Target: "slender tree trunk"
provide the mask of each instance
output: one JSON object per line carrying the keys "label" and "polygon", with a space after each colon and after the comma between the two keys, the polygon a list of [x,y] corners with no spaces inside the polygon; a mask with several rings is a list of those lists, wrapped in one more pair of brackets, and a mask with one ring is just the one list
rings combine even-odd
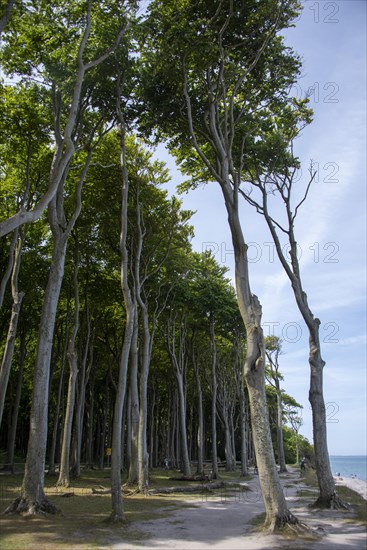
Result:
{"label": "slender tree trunk", "polygon": [[178,423],[177,427],[180,436],[181,450],[180,456],[177,449],[176,457],[181,456],[181,466],[184,476],[190,476],[191,472],[187,440],[186,417],[186,404],[184,388],[184,380],[185,354],[186,354],[185,345],[186,331],[184,319],[180,321],[180,325],[178,330],[179,334],[179,349],[176,350],[176,325],[175,320],[171,317],[167,322],[167,347],[175,375],[177,384],[178,408]]}
{"label": "slender tree trunk", "polygon": [[326,411],[323,393],[323,370],[325,363],[321,356],[319,337],[319,320],[315,318],[313,330],[310,330],[310,354],[309,359],[311,371],[310,380],[309,400],[312,408],[313,436],[316,470],[320,492],[320,494],[314,505],[330,508],[339,507],[343,508],[347,507],[336,494],[335,482],[331,470],[327,442],[327,434]]}
{"label": "slender tree trunk", "polygon": [[78,374],[78,356],[76,346],[76,340],[79,329],[79,298],[78,281],[79,259],[78,246],[76,241],[74,272],[74,276],[73,280],[74,286],[74,323],[68,347],[68,356],[70,368],[67,401],[64,423],[64,428],[60,466],[59,477],[56,485],[59,486],[69,487],[70,483],[70,453],[72,429],[75,406],[76,385]]}
{"label": "slender tree trunk", "polygon": [[154,458],[155,442],[155,434],[154,425],[158,423],[158,421],[155,417],[156,399],[156,394],[155,379],[153,382],[152,400],[151,404],[150,425],[150,451],[149,458],[150,456],[150,461],[149,465],[152,470],[153,467]]}
{"label": "slender tree trunk", "polygon": [[90,379],[89,388],[89,395],[88,418],[88,431],[86,451],[86,461],[89,468],[93,468],[94,457],[93,448],[93,442],[94,420],[94,376]]}
{"label": "slender tree trunk", "polygon": [[139,434],[138,457],[139,471],[138,482],[140,491],[144,491],[147,489],[149,481],[149,459],[147,447],[147,420],[148,398],[147,394],[149,367],[150,361],[150,341],[151,337],[149,329],[147,313],[144,309],[142,310],[143,324],[143,344],[142,363],[140,373],[140,385],[139,398],[140,402],[139,421]]}
{"label": "slender tree trunk", "polygon": [[248,460],[247,437],[247,427],[246,416],[245,397],[243,376],[241,376],[240,397],[240,415],[241,437],[241,477],[244,477],[248,475]]}
{"label": "slender tree trunk", "polygon": [[63,234],[55,240],[52,260],[48,282],[45,293],[39,330],[36,364],[34,378],[28,449],[25,470],[21,492],[21,496],[7,509],[7,513],[26,511],[30,514],[36,514],[40,512],[49,512],[54,513],[58,510],[49,502],[44,493],[45,460],[47,437],[50,362],[57,305],[63,277],[67,240]]}
{"label": "slender tree trunk", "polygon": [[19,229],[18,228],[13,231],[11,238],[9,249],[9,254],[8,263],[5,271],[1,279],[0,284],[0,310],[2,308],[6,287],[11,275],[13,268],[15,256],[15,251],[19,233]]}
{"label": "slender tree trunk", "polygon": [[204,438],[203,435],[203,425],[204,421],[203,414],[203,403],[202,390],[200,376],[197,366],[195,366],[195,375],[197,387],[198,409],[198,418],[197,441],[197,473],[202,474],[204,470],[203,445]]}
{"label": "slender tree trunk", "polygon": [[15,234],[17,239],[15,250],[11,252],[14,254],[14,260],[12,266],[11,287],[13,300],[12,311],[4,353],[2,360],[0,372],[0,428],[1,426],[2,418],[5,401],[7,387],[13,358],[19,316],[22,303],[24,297],[24,293],[18,291],[18,281],[21,259],[22,250],[25,233],[23,230],[18,238],[19,231],[16,229]]}
{"label": "slender tree trunk", "polygon": [[225,178],[221,185],[228,215],[228,219],[231,232],[235,258],[236,285],[239,307],[246,329],[247,351],[244,369],[244,376],[248,389],[254,444],[259,475],[266,511],[266,520],[265,524],[270,530],[274,530],[288,523],[295,524],[298,520],[289,512],[278,475],[273,451],[265,389],[265,349],[263,332],[261,326],[261,308],[258,298],[251,293],[249,281],[247,247],[243,236],[238,213],[238,198],[236,190],[232,191],[232,183]]}
{"label": "slender tree trunk", "polygon": [[181,458],[182,462],[181,467],[184,476],[190,476],[191,474],[190,462],[189,458],[187,440],[186,417],[186,407],[184,389],[183,381],[183,377],[182,373],[176,371],[176,377],[178,388],[179,415],[180,436],[181,450]]}
{"label": "slender tree trunk", "polygon": [[26,342],[25,333],[23,330],[20,337],[20,351],[19,368],[17,386],[11,422],[11,426],[10,430],[7,451],[7,467],[13,475],[15,471],[14,457],[15,453],[15,447],[18,417],[21,396],[23,379],[24,364],[26,355]]}
{"label": "slender tree trunk", "polygon": [[[79,393],[76,405],[75,418],[75,433],[74,454],[72,468],[72,473],[74,477],[80,477],[81,473],[81,461],[82,445],[83,431],[86,395],[86,389],[88,382],[91,368],[93,364],[93,345],[91,345],[91,324],[89,311],[87,306],[86,318],[87,324],[87,331],[84,351],[79,376]],[[89,357],[89,366],[87,369],[88,355]]]}
{"label": "slender tree trunk", "polygon": [[293,179],[293,175],[287,185],[287,193],[281,196],[285,204],[288,221],[288,235],[290,251],[291,266],[285,255],[275,226],[268,210],[267,191],[262,184],[261,189],[263,197],[262,211],[272,236],[279,259],[290,281],[297,305],[309,331],[309,353],[310,379],[309,400],[312,408],[313,436],[315,455],[316,471],[320,493],[314,506],[349,508],[337,495],[334,479],[331,471],[327,441],[326,409],[323,394],[323,370],[325,363],[322,358],[319,334],[320,320],[314,316],[308,304],[307,296],[303,289],[299,264],[297,244],[294,232],[294,223],[298,208],[303,201],[297,206],[293,214],[291,207],[291,195]]}
{"label": "slender tree trunk", "polygon": [[211,319],[210,324],[210,334],[211,356],[211,384],[212,396],[211,413],[212,445],[212,478],[217,479],[219,474],[218,471],[217,440],[217,376],[216,371],[217,353],[215,339],[214,323],[214,319]]}
{"label": "slender tree trunk", "polygon": [[284,473],[287,472],[284,449],[283,436],[283,415],[282,398],[281,391],[279,387],[279,383],[280,382],[276,381],[277,387],[276,391],[277,399],[277,438],[278,456],[280,469],[280,473]]}
{"label": "slender tree trunk", "polygon": [[129,445],[130,449],[128,483],[133,484],[138,483],[139,469],[138,455],[139,435],[139,402],[138,379],[138,320],[137,313],[136,311],[134,323],[134,330],[131,348],[130,380],[129,393],[129,436]]}
{"label": "slender tree trunk", "polygon": [[129,261],[129,255],[127,247],[127,235],[128,229],[127,222],[129,187],[129,180],[126,161],[125,125],[120,102],[121,82],[119,82],[119,88],[117,98],[117,112],[120,125],[120,136],[122,183],[121,216],[120,250],[121,258],[121,284],[126,313],[126,319],[124,339],[120,358],[119,373],[115,403],[113,422],[111,469],[112,512],[110,520],[120,522],[124,520],[124,516],[123,499],[121,489],[121,477],[122,455],[121,448],[122,426],[122,417],[125,398],[128,363],[131,345],[134,329],[134,324],[135,310],[128,279]]}
{"label": "slender tree trunk", "polygon": [[[62,363],[60,374],[56,407],[54,415],[54,420],[50,453],[48,475],[55,475],[55,461],[57,440],[59,427],[59,417],[61,405],[62,392],[64,383],[64,373],[66,358],[66,348],[65,353],[63,358]],[[67,335],[66,340],[67,342]]]}

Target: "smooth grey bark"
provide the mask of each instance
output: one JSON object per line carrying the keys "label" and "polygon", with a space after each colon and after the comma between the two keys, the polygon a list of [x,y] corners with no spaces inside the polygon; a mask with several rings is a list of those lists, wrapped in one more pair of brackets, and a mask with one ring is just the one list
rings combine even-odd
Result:
{"label": "smooth grey bark", "polygon": [[283,434],[283,411],[281,390],[277,388],[277,437],[278,457],[280,469],[280,473],[284,473],[287,472],[284,449]]}
{"label": "smooth grey bark", "polygon": [[23,244],[25,235],[25,231],[14,231],[17,238],[13,254],[11,281],[11,289],[13,301],[11,315],[5,347],[0,370],[0,427],[1,427],[3,411],[4,407],[8,383],[13,357],[19,317],[22,303],[24,296],[24,292],[19,292],[18,283],[19,274]]}
{"label": "smooth grey bark", "polygon": [[22,390],[23,376],[26,353],[26,335],[25,331],[21,331],[20,340],[20,352],[19,365],[18,378],[15,398],[14,401],[13,410],[7,448],[7,468],[13,475],[15,472],[15,465],[14,463],[15,447],[17,426],[20,402]]}
{"label": "smooth grey bark", "polygon": [[239,215],[238,204],[237,184],[232,188],[225,165],[225,161],[223,158],[223,179],[221,187],[227,211],[235,258],[235,273],[237,296],[240,312],[246,328],[247,351],[244,368],[244,375],[248,390],[250,407],[253,438],[259,475],[266,511],[266,525],[271,531],[288,523],[296,523],[296,518],[289,512],[278,475],[273,451],[265,389],[265,347],[261,321],[262,310],[258,297],[251,293],[248,266],[247,245],[243,236]]}
{"label": "smooth grey bark", "polygon": [[55,461],[56,449],[59,427],[59,417],[62,399],[62,395],[64,383],[64,376],[65,366],[67,358],[67,349],[69,337],[69,308],[68,306],[67,320],[66,322],[64,350],[63,351],[58,390],[56,407],[54,415],[54,419],[52,436],[49,459],[49,466],[48,475],[55,475]]}
{"label": "smooth grey bark", "polygon": [[128,428],[129,446],[129,461],[128,484],[134,484],[138,482],[139,470],[138,456],[139,434],[139,400],[138,377],[138,320],[137,311],[135,307],[135,314],[133,338],[132,340],[131,351],[129,395],[128,404],[129,409],[128,414],[128,420],[129,424]]}
{"label": "smooth grey bark", "polygon": [[[298,256],[298,247],[294,229],[296,217],[299,209],[307,197],[311,185],[316,174],[311,164],[310,173],[310,179],[302,199],[293,210],[292,204],[292,195],[294,178],[296,170],[291,171],[287,170],[284,176],[273,175],[270,180],[273,187],[279,194],[284,204],[286,216],[286,223],[285,228],[272,218],[268,205],[268,192],[267,185],[258,174],[251,182],[258,188],[261,194],[261,204],[242,191],[243,197],[259,211],[264,217],[273,239],[278,257],[290,281],[296,303],[309,331],[309,353],[310,379],[309,400],[312,408],[313,438],[317,479],[320,493],[315,505],[325,507],[337,507],[346,508],[347,506],[336,494],[335,482],[331,471],[327,440],[326,409],[323,394],[323,371],[325,364],[321,354],[319,328],[321,323],[319,319],[315,317],[309,306],[306,294],[303,287]],[[287,235],[287,239],[290,247],[290,262],[286,259],[280,240],[278,230]]]}
{"label": "smooth grey bark", "polygon": [[31,515],[46,512],[54,513],[58,510],[46,497],[44,492],[45,460],[47,441],[50,364],[57,307],[64,273],[64,269],[68,238],[75,225],[81,210],[81,199],[82,189],[90,163],[93,149],[91,148],[88,153],[87,158],[80,175],[75,195],[75,208],[67,224],[64,209],[64,180],[68,174],[65,172],[57,194],[51,201],[48,208],[49,220],[53,237],[53,250],[48,281],[44,297],[38,336],[37,352],[33,386],[32,405],[30,417],[30,429],[24,477],[20,497],[7,509],[7,513],[27,511]]}
{"label": "smooth grey bark", "polygon": [[78,374],[78,357],[76,341],[79,330],[79,312],[80,308],[79,299],[78,279],[79,263],[79,256],[77,242],[75,244],[74,269],[73,281],[74,289],[74,318],[73,325],[68,346],[67,354],[70,368],[66,408],[64,420],[64,426],[59,474],[59,476],[56,486],[60,486],[69,487],[70,483],[70,456],[72,429],[74,415],[75,405],[76,386]]}
{"label": "smooth grey bark", "polygon": [[[126,128],[119,98],[121,94],[117,93],[117,114],[120,126],[120,147],[121,151],[120,158],[122,178],[122,190],[120,220],[121,224],[120,241],[120,254],[121,258],[120,269],[120,276],[122,292],[126,311],[126,319],[124,337],[120,358],[119,371],[113,418],[111,469],[111,481],[112,507],[111,520],[117,522],[124,521],[124,513],[123,500],[121,488],[122,451],[121,447],[122,435],[122,417],[125,398],[129,356],[134,329],[135,308],[128,279],[129,267],[129,255],[127,244],[128,227],[127,222],[129,187],[129,178],[126,163],[126,146],[125,137]],[[117,91],[121,92],[121,80]]]}
{"label": "smooth grey bark", "polygon": [[[181,319],[178,329],[178,339],[179,337],[178,350],[176,344],[176,319],[171,316],[167,321],[167,339],[166,337],[167,348],[173,368],[177,384],[178,408],[178,416],[181,451],[181,468],[184,476],[190,476],[191,472],[187,440],[186,417],[186,403],[184,387],[184,374],[186,359],[186,345],[185,341],[186,335],[186,328],[184,319]],[[175,456],[178,457],[177,451]]]}
{"label": "smooth grey bark", "polygon": [[283,414],[282,391],[280,385],[280,381],[281,375],[279,371],[279,355],[281,352],[282,341],[276,336],[271,336],[266,339],[266,355],[269,361],[270,372],[270,376],[267,377],[270,384],[274,387],[276,394],[276,422],[277,440],[278,458],[280,469],[280,473],[284,473],[287,472],[284,449],[283,436]]}
{"label": "smooth grey bark", "polygon": [[[76,401],[74,425],[74,444],[71,471],[74,477],[80,477],[81,473],[81,460],[82,440],[84,420],[86,388],[89,380],[90,373],[93,363],[93,345],[91,345],[91,322],[89,309],[87,303],[86,310],[86,320],[87,328],[83,355],[79,371],[79,390]],[[89,356],[89,363],[87,368],[88,358]]]}
{"label": "smooth grey bark", "polygon": [[93,443],[94,437],[93,439],[94,423],[94,376],[92,375],[90,379],[89,386],[89,400],[87,412],[88,426],[87,434],[86,455],[86,461],[89,468],[93,468],[93,460],[94,456],[93,449]]}
{"label": "smooth grey bark", "polygon": [[214,319],[211,316],[210,323],[210,338],[211,360],[211,392],[212,396],[211,409],[211,419],[212,453],[212,478],[217,479],[219,474],[218,469],[217,440],[217,376],[216,372],[217,364],[217,351],[215,337]]}
{"label": "smooth grey bark", "polygon": [[11,275],[13,269],[15,254],[16,246],[18,239],[19,230],[17,228],[12,234],[9,249],[8,263],[5,271],[0,282],[0,310],[2,308],[6,287]]}
{"label": "smooth grey bark", "polygon": [[241,438],[241,477],[246,477],[248,474],[248,460],[247,437],[247,424],[246,411],[245,396],[244,379],[241,375],[240,382],[240,394],[239,398],[240,406],[240,416]]}
{"label": "smooth grey bark", "polygon": [[197,433],[197,473],[202,474],[204,470],[204,450],[203,446],[204,440],[204,429],[203,400],[201,380],[200,376],[199,367],[197,363],[197,359],[195,354],[195,350],[192,350],[192,359],[194,370],[195,377],[196,381],[197,395],[198,422]]}

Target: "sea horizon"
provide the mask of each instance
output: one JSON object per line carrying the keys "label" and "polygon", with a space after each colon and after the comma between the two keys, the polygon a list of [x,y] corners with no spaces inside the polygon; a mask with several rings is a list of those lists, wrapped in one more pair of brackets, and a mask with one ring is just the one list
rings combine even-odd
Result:
{"label": "sea horizon", "polygon": [[367,481],[367,455],[330,455],[330,461],[331,469],[334,475],[339,475],[347,477],[356,477],[363,480]]}

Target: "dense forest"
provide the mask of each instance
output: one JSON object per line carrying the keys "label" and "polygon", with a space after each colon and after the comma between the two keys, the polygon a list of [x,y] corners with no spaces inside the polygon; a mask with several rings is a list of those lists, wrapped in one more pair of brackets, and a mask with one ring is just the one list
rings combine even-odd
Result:
{"label": "dense forest", "polygon": [[[149,484],[149,471],[160,466],[181,470],[184,476],[203,473],[209,463],[211,478],[218,478],[221,468],[247,475],[250,467],[258,469],[267,511],[267,524],[273,528],[298,521],[287,509],[277,473],[306,455],[317,470],[321,505],[345,506],[336,494],[327,451],[325,409],[322,391],[322,361],[318,330],[320,323],[308,306],[297,257],[296,216],[316,175],[311,166],[310,179],[300,200],[293,202],[294,173],[300,164],[293,150],[294,139],[312,119],[307,100],[288,95],[302,68],[298,55],[285,45],[280,32],[293,24],[301,8],[296,0],[204,0],[100,1],[3,1],[1,64],[4,77],[0,89],[0,330],[0,406],[2,467],[13,472],[25,461],[23,491],[7,512],[54,512],[54,506],[43,494],[45,471],[64,487],[85,468],[111,468],[112,518],[122,520],[121,471],[128,472],[128,482],[143,491]],[[259,211],[259,223],[267,223],[310,337],[311,396],[315,438],[311,445],[301,434],[301,405],[286,392],[287,382],[281,375],[281,339],[275,335],[265,338],[261,326],[261,298],[251,293],[246,244],[243,234],[247,222],[239,214],[240,200]],[[236,262],[235,288],[212,254],[192,250],[192,212],[183,209],[178,195],[168,196],[169,170],[152,155],[157,143],[165,143],[188,179],[178,191],[208,183],[220,186],[227,211]],[[268,199],[270,195],[284,206],[285,222],[273,219]],[[286,235],[290,256],[285,258],[280,239]]]}

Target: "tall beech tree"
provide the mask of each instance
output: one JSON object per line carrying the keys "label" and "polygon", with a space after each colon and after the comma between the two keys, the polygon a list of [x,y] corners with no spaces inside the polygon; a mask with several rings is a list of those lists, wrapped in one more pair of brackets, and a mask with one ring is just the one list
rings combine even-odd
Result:
{"label": "tall beech tree", "polygon": [[[8,513],[26,511],[31,514],[57,511],[44,495],[45,458],[46,452],[50,367],[53,336],[58,302],[63,278],[68,239],[80,214],[82,202],[82,190],[91,160],[93,151],[108,128],[105,112],[96,112],[96,94],[99,88],[94,85],[84,87],[86,71],[97,68],[112,52],[120,42],[129,25],[124,10],[114,2],[101,6],[90,1],[82,6],[78,2],[66,3],[61,1],[53,3],[41,2],[33,9],[20,5],[20,13],[13,15],[2,53],[5,71],[30,78],[37,73],[44,86],[50,86],[53,110],[54,150],[48,189],[32,211],[21,210],[0,224],[0,236],[26,222],[35,221],[47,207],[53,245],[49,276],[45,293],[39,330],[37,355],[34,379],[29,441],[24,478],[20,497],[8,509]],[[71,161],[76,155],[81,164],[71,173]],[[107,19],[109,23],[111,34],[105,34]],[[44,35],[45,27],[49,33],[47,41]],[[18,49],[20,43],[26,45]]]}
{"label": "tall beech tree", "polygon": [[[295,124],[291,130],[282,120],[278,119],[274,122],[272,141],[277,153],[271,162],[265,162],[261,146],[254,145],[251,162],[247,166],[248,181],[255,193],[250,193],[244,188],[240,190],[241,195],[264,217],[274,242],[276,251],[281,264],[290,281],[297,305],[309,332],[309,355],[310,379],[309,400],[312,408],[313,438],[315,449],[315,460],[318,483],[320,494],[314,506],[338,508],[349,507],[337,496],[335,483],[331,470],[327,442],[327,433],[326,410],[323,394],[323,370],[326,362],[322,358],[319,328],[321,323],[319,318],[315,317],[310,307],[301,277],[301,272],[295,226],[298,213],[308,194],[317,173],[311,163],[309,180],[305,188],[301,190],[295,186],[299,163],[293,152],[293,138],[300,132]],[[274,215],[274,201],[270,200],[272,195],[281,206],[281,214]],[[298,114],[296,109],[290,109],[287,118],[297,120]],[[289,258],[285,251],[289,246]],[[281,154],[282,149],[285,153]]]}
{"label": "tall beech tree", "polygon": [[215,180],[220,186],[227,211],[235,258],[237,299],[247,333],[247,352],[244,369],[250,404],[253,436],[261,485],[266,508],[266,525],[271,531],[285,525],[294,525],[298,521],[288,510],[276,469],[268,419],[264,382],[265,354],[264,340],[261,324],[261,306],[259,300],[251,291],[248,266],[247,247],[242,228],[239,207],[239,189],[250,144],[260,139],[264,139],[262,129],[268,126],[275,111],[280,115],[288,108],[287,90],[298,76],[300,63],[293,51],[285,46],[279,31],[290,26],[300,7],[295,0],[268,1],[243,0],[240,4],[227,0],[217,2],[184,0],[180,2],[155,0],[151,3],[142,41],[142,58],[144,110],[141,127],[147,132],[154,130],[167,139],[183,170],[191,176],[191,185]]}

